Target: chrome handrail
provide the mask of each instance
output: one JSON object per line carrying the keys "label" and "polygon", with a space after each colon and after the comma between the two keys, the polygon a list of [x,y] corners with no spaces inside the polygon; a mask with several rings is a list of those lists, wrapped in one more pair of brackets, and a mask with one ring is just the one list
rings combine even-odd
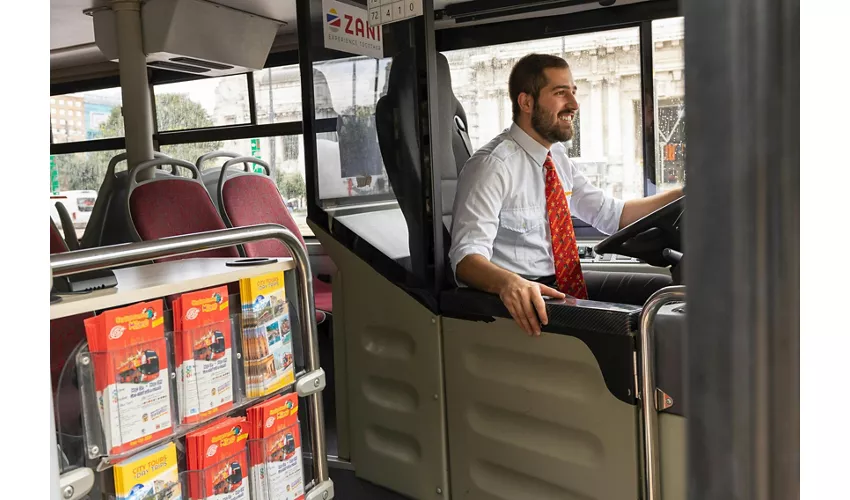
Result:
{"label": "chrome handrail", "polygon": [[658,430],[658,413],[655,396],[656,389],[654,352],[655,352],[654,322],[660,308],[666,304],[672,302],[685,300],[685,285],[678,285],[664,288],[656,292],[648,299],[643,308],[640,319],[640,385],[639,392],[642,406],[644,463],[645,470],[644,479],[644,499],[649,500],[660,500],[660,468]]}
{"label": "chrome handrail", "polygon": [[[306,327],[305,335],[305,369],[308,374],[319,369],[318,341],[311,268],[306,250],[295,235],[282,225],[274,224],[260,224],[252,226],[239,227],[170,237],[154,240],[100,247],[51,255],[51,272],[55,277],[137,263],[159,258],[183,255],[201,251],[212,250],[260,240],[276,239],[285,245],[294,259],[297,272],[299,305],[302,322]],[[310,423],[314,478],[317,486],[329,480],[323,409],[321,391],[307,396]]]}

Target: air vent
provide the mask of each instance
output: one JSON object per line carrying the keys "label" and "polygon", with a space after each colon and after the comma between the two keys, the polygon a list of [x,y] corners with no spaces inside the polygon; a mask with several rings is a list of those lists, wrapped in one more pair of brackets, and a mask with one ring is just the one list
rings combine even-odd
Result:
{"label": "air vent", "polygon": [[[211,77],[239,74],[262,69],[279,27],[284,23],[242,11],[237,8],[219,6],[214,0],[145,0],[141,2],[142,37],[146,63],[152,67]],[[95,43],[108,60],[118,61],[117,32],[114,12],[110,9],[92,10],[94,19]],[[228,2],[237,5],[246,4],[245,8],[258,2]]]}
{"label": "air vent", "polygon": [[215,70],[226,70],[233,69],[233,66],[213,62],[187,57],[176,57],[169,60],[179,63],[189,64],[190,65],[203,67]]}
{"label": "air vent", "polygon": [[171,70],[195,73],[205,73],[211,70],[207,68],[202,68],[180,64],[164,61],[152,61],[147,63],[148,66]]}

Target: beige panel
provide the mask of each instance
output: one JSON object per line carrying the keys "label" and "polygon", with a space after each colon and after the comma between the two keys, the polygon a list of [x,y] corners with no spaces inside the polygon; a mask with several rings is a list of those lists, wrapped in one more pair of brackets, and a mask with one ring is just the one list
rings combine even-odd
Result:
{"label": "beige panel", "polygon": [[659,419],[660,464],[662,500],[687,499],[687,444],[686,437],[687,430],[686,426],[687,420],[683,417],[665,413],[660,413]]}
{"label": "beige panel", "polygon": [[638,408],[617,400],[608,390],[594,356],[584,343],[574,337],[546,334],[532,339],[522,333],[511,320],[499,319],[492,323],[474,322],[443,318],[446,389],[448,412],[452,499],[470,500],[572,499],[633,500],[639,497],[638,464]]}
{"label": "beige panel", "polygon": [[357,476],[413,498],[448,498],[448,475],[440,333],[436,317],[404,292],[389,282],[338,242],[317,231],[320,239],[337,266],[341,279],[334,289],[334,312],[341,309],[344,320],[343,336],[337,336],[337,317],[334,322],[335,341],[345,340],[345,372],[337,365],[337,373],[345,374],[346,381],[337,385],[337,392],[347,388],[351,457]]}

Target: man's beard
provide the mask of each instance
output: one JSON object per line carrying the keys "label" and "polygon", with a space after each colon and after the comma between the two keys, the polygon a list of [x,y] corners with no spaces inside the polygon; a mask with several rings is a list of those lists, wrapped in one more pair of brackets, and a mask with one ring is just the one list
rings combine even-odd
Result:
{"label": "man's beard", "polygon": [[539,107],[538,103],[535,100],[531,121],[532,128],[544,139],[550,143],[565,142],[571,139],[573,135],[573,130],[572,123],[565,129],[561,129],[560,122],[556,114],[549,113]]}

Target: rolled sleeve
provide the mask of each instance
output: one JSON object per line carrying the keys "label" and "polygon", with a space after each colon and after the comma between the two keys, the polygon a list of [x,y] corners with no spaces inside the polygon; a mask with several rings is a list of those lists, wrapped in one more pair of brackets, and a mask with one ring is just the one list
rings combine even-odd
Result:
{"label": "rolled sleeve", "polygon": [[618,230],[625,201],[606,195],[604,191],[590,183],[576,166],[574,162],[570,160],[569,162],[573,180],[572,195],[570,201],[570,208],[572,213],[601,232],[609,235],[614,233]]}
{"label": "rolled sleeve", "polygon": [[498,230],[499,216],[506,191],[506,172],[504,164],[499,160],[490,156],[472,157],[463,168],[459,177],[453,211],[451,238],[452,242],[449,257],[456,281],[457,264],[468,255],[478,254],[490,260],[493,253],[493,245]]}

